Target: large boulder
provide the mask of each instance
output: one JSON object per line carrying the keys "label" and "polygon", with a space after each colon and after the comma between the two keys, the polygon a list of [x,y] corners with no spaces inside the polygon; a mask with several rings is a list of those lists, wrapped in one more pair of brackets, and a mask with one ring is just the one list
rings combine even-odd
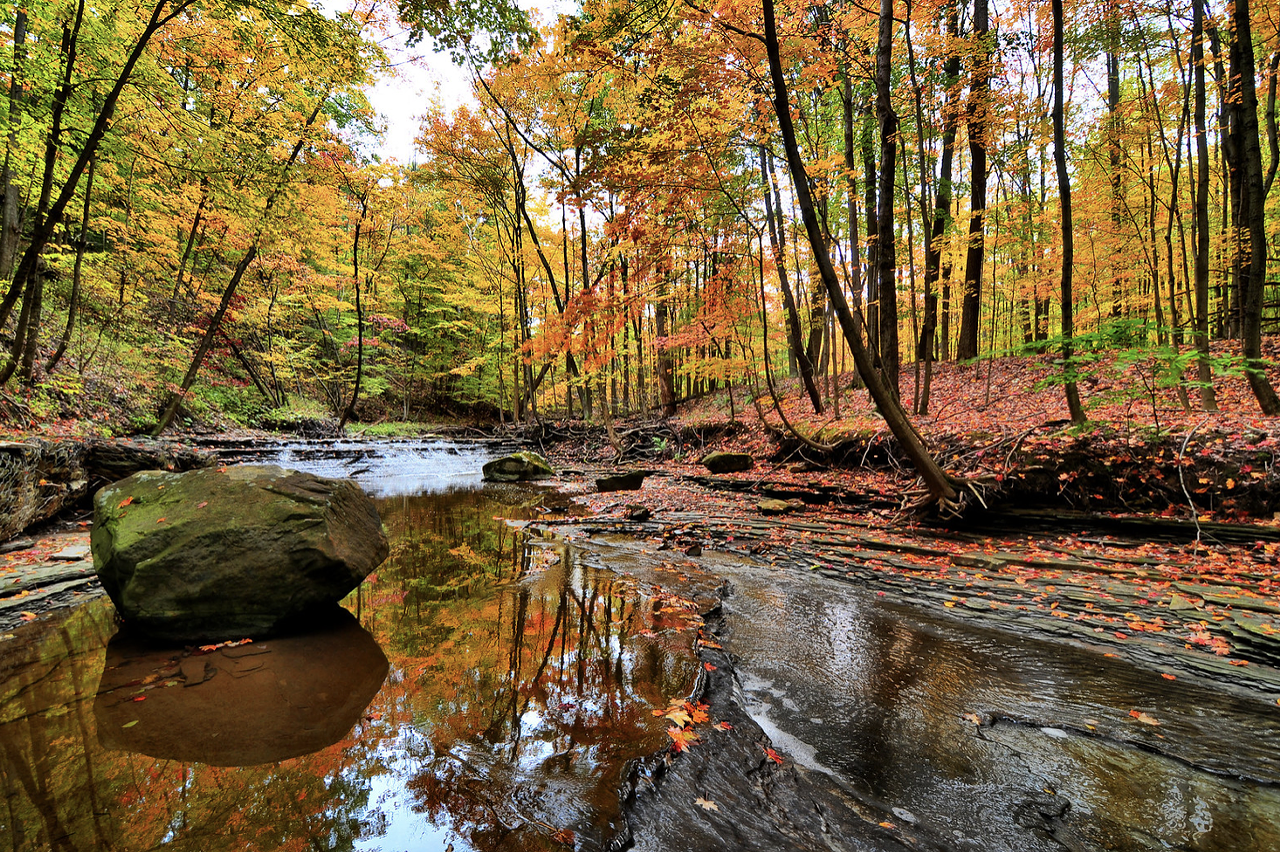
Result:
{"label": "large boulder", "polygon": [[598,478],[594,481],[598,492],[608,492],[640,490],[646,477],[652,472],[648,470],[635,470]]}
{"label": "large boulder", "polygon": [[482,468],[483,480],[494,482],[512,482],[542,479],[554,476],[554,471],[543,457],[531,451],[521,451],[486,463]]}
{"label": "large boulder", "polygon": [[143,471],[96,492],[91,543],[96,571],[124,621],[155,637],[179,642],[218,641],[270,634],[298,614],[342,599],[388,556],[389,548],[373,503],[354,481],[329,479],[268,465],[217,468],[184,473]]}

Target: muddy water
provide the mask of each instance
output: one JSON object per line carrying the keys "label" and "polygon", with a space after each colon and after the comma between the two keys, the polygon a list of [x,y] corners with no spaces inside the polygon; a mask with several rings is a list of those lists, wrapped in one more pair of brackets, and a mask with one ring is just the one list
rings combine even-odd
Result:
{"label": "muddy water", "polygon": [[772,573],[734,561],[717,564],[735,589],[726,604],[732,648],[750,711],[783,752],[878,805],[887,821],[908,825],[943,848],[1012,852],[1175,849],[1256,852],[1280,849],[1280,717],[1274,696],[1234,696],[1127,664],[1124,659],[970,627],[894,606],[840,582]]}
{"label": "muddy water", "polygon": [[660,750],[669,739],[652,711],[689,692],[698,670],[686,622],[648,600],[635,586],[558,541],[528,538],[496,518],[532,514],[543,496],[526,490],[463,490],[384,498],[379,506],[392,540],[392,555],[320,630],[306,635],[207,649],[155,648],[119,632],[106,598],[21,628],[0,645],[0,850],[174,849],[529,850],[602,847],[621,825],[617,790],[628,759]]}

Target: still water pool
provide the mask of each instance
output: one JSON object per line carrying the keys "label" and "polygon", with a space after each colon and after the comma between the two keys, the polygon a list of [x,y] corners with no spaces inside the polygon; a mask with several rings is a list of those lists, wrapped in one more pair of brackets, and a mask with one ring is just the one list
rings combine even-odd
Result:
{"label": "still water pool", "polygon": [[376,573],[315,634],[204,650],[154,649],[118,632],[113,610],[106,597],[26,627],[0,646],[0,789],[0,850],[118,850],[498,850],[564,849],[557,839],[599,848],[614,834],[619,818],[618,790],[627,760],[660,750],[669,739],[651,711],[690,691],[697,667],[687,623],[678,613],[664,613],[634,584],[560,542],[530,537],[499,520],[528,514],[540,495],[525,490],[462,488],[378,500],[393,552]]}

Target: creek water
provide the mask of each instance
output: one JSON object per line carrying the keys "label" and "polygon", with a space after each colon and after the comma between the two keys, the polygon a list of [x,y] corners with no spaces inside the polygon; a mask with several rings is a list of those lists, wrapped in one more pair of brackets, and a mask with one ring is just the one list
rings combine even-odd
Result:
{"label": "creek water", "polygon": [[[0,645],[0,850],[532,850],[605,848],[623,824],[618,792],[629,762],[667,747],[666,722],[652,713],[689,693],[701,671],[687,615],[655,598],[628,572],[660,558],[635,541],[567,541],[525,533],[502,520],[537,517],[566,503],[548,490],[480,485],[485,450],[443,442],[276,447],[251,459],[355,478],[376,498],[393,547],[388,561],[313,634],[205,649],[156,649],[121,633],[105,597],[25,626]],[[861,803],[873,821],[908,828],[918,848],[969,850],[1276,850],[1280,848],[1280,727],[1274,697],[1231,694],[1128,665],[1123,659],[932,617],[840,583],[708,554],[701,565],[728,580],[725,645],[736,657],[741,701],[781,754]],[[639,830],[636,847],[679,851],[717,848],[691,798],[653,809],[683,837],[654,847]],[[742,813],[740,825],[768,833],[767,819]],[[880,848],[831,837],[830,848]],[[752,848],[770,849],[767,833]]]}

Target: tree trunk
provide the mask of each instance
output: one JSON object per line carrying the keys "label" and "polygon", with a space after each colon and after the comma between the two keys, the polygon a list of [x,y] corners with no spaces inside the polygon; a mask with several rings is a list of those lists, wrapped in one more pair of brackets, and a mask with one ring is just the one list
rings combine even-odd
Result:
{"label": "tree trunk", "polygon": [[984,233],[987,186],[987,132],[992,49],[989,40],[988,0],[975,0],[973,26],[976,45],[967,113],[967,131],[969,140],[971,189],[969,231],[964,286],[962,295],[960,335],[957,344],[956,357],[963,360],[977,357],[985,242]]}
{"label": "tree trunk", "polygon": [[897,142],[899,120],[891,100],[893,20],[893,0],[881,0],[876,65],[877,111],[880,133],[881,168],[879,186],[876,264],[878,272],[879,310],[879,350],[884,378],[896,396],[899,392],[899,366],[898,319],[896,292],[896,245],[894,223],[894,193],[896,180]]}
{"label": "tree trunk", "polygon": [[1234,33],[1230,54],[1231,60],[1230,81],[1238,88],[1229,99],[1230,108],[1235,114],[1232,131],[1238,142],[1233,148],[1238,160],[1240,196],[1238,208],[1244,215],[1242,233],[1247,230],[1248,238],[1247,254],[1242,250],[1238,261],[1242,314],[1242,351],[1245,361],[1246,376],[1263,413],[1269,416],[1280,414],[1280,401],[1265,373],[1261,350],[1261,320],[1267,258],[1265,207],[1265,183],[1262,169],[1255,76],[1256,72],[1248,0],[1235,0],[1233,7]]}
{"label": "tree trunk", "polygon": [[772,199],[771,186],[773,182],[772,158],[768,156],[766,146],[759,145],[760,165],[764,188],[765,209],[771,250],[783,297],[789,346],[793,357],[797,362],[801,379],[816,414],[821,414],[823,409],[819,392],[814,380],[813,363],[803,342],[799,317],[794,296],[787,273],[780,239],[783,223],[781,210],[775,212]]}
{"label": "tree trunk", "polygon": [[1067,167],[1064,120],[1064,89],[1063,0],[1052,0],[1054,102],[1052,114],[1055,163],[1059,190],[1062,242],[1061,297],[1061,312],[1062,356],[1065,374],[1064,390],[1072,422],[1078,424],[1086,422],[1075,379],[1075,367],[1073,359],[1073,308],[1072,277],[1074,257],[1070,178]]}

